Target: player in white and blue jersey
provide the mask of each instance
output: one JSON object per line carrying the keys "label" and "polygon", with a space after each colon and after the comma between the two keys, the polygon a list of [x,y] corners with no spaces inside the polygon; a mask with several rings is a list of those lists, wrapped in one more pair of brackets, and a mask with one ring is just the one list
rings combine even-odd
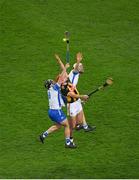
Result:
{"label": "player in white and blue jersey", "polygon": [[45,87],[47,88],[49,103],[49,107],[48,114],[50,118],[54,123],[54,125],[50,127],[47,131],[43,132],[40,136],[40,140],[43,144],[44,143],[44,139],[51,133],[61,128],[61,126],[64,126],[65,142],[65,147],[68,148],[76,148],[76,146],[72,141],[71,143],[70,136],[70,130],[68,121],[65,114],[64,113],[61,108],[65,105],[64,104],[63,100],[61,96],[61,92],[60,89],[61,83],[65,82],[65,81],[67,78],[66,70],[65,72],[63,71],[59,76],[57,83],[54,83],[54,81],[49,79],[50,80],[45,81]]}

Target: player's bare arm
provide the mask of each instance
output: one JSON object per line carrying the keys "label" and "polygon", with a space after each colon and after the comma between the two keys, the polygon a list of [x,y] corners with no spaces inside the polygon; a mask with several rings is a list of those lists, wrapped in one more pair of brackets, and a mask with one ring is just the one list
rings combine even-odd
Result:
{"label": "player's bare arm", "polygon": [[55,57],[57,61],[60,66],[61,70],[65,70],[65,67],[62,61],[59,56],[60,55],[55,54]]}
{"label": "player's bare arm", "polygon": [[70,64],[68,63],[67,62],[64,66],[64,64],[59,56],[60,55],[55,54],[55,57],[60,66],[62,70],[65,70],[66,67],[66,69],[70,67]]}
{"label": "player's bare arm", "polygon": [[59,85],[60,85],[66,81],[68,77],[68,75],[66,71],[66,68],[63,63],[59,56],[60,55],[55,54],[55,57],[58,63],[59,64],[62,71],[58,76],[57,81]]}
{"label": "player's bare arm", "polygon": [[76,55],[76,61],[77,59],[76,64],[74,68],[74,71],[78,71],[78,67],[83,58],[83,56],[81,52],[78,52]]}

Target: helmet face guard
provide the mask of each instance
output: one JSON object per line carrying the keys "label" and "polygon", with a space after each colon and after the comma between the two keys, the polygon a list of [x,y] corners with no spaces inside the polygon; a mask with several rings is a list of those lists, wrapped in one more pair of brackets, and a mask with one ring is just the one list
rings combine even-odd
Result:
{"label": "helmet face guard", "polygon": [[51,79],[47,79],[49,80],[45,80],[44,85],[46,89],[49,89],[53,83],[53,80]]}

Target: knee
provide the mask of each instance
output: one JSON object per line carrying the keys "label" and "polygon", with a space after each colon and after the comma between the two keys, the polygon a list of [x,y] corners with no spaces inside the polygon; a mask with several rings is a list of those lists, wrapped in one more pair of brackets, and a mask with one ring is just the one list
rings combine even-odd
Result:
{"label": "knee", "polygon": [[66,120],[63,125],[65,126],[63,127],[68,127],[69,129],[69,124],[68,120]]}
{"label": "knee", "polygon": [[69,128],[69,124],[68,121],[65,125],[65,127]]}
{"label": "knee", "polygon": [[75,129],[76,124],[74,123],[73,122],[72,128]]}
{"label": "knee", "polygon": [[75,128],[76,124],[77,123],[71,122],[70,123],[70,128],[73,129]]}

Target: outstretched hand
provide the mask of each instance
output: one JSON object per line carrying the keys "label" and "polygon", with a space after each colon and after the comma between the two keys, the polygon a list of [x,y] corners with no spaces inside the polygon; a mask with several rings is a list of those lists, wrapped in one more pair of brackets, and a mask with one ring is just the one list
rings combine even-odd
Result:
{"label": "outstretched hand", "polygon": [[66,63],[65,67],[67,70],[70,66],[70,64],[68,63]]}
{"label": "outstretched hand", "polygon": [[55,57],[57,61],[60,66],[62,71],[66,71],[66,69],[63,63],[58,54],[55,54]]}
{"label": "outstretched hand", "polygon": [[81,52],[78,52],[76,56],[77,62],[80,63],[83,58],[83,56]]}

